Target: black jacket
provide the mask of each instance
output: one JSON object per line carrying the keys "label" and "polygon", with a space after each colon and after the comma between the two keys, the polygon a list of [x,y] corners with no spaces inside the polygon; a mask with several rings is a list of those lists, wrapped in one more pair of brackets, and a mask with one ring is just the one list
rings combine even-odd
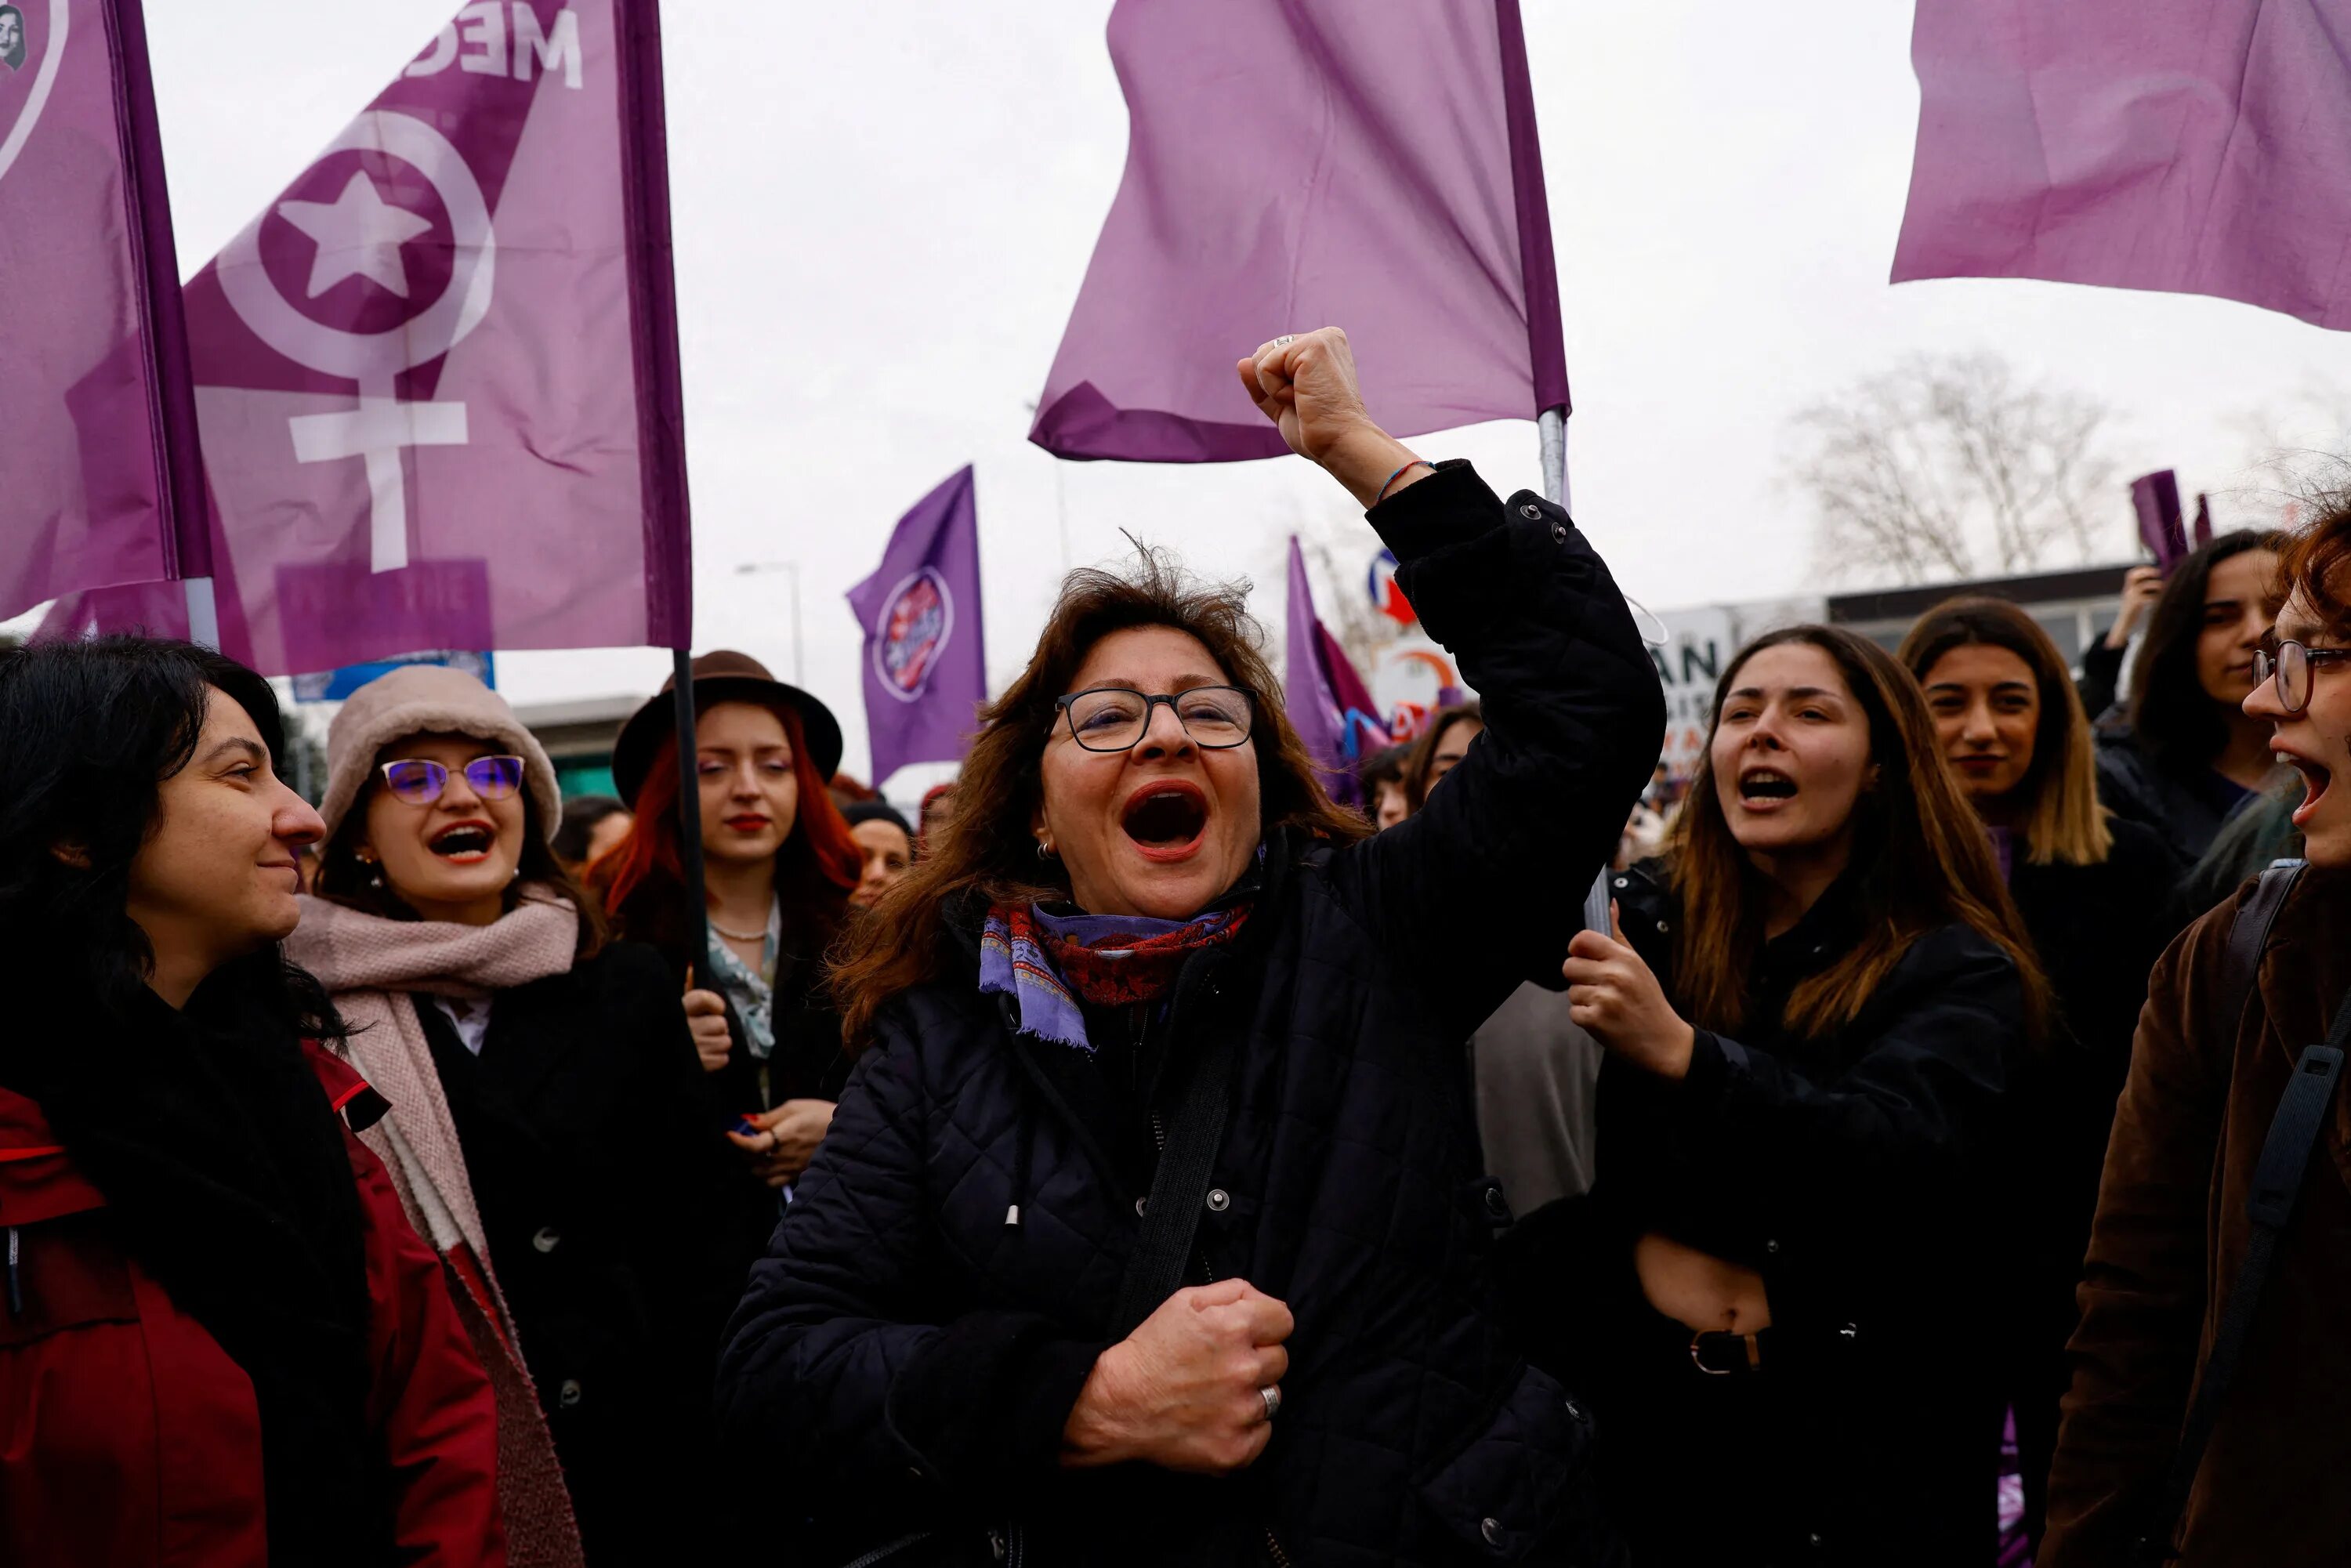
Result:
{"label": "black jacket", "polygon": [[2108,860],[2090,866],[2015,864],[2009,885],[2057,1004],[2056,1030],[2047,1048],[2022,1059],[2011,1100],[2011,1135],[1997,1166],[2001,1212],[2008,1238],[1994,1276],[2004,1339],[1999,1390],[1988,1420],[1996,1431],[2000,1405],[2013,1405],[2026,1489],[2028,1532],[2038,1537],[2046,1475],[2054,1450],[2059,1403],[2070,1378],[2064,1348],[2079,1319],[2074,1297],[2083,1271],[2104,1158],[2151,970],[2176,931],[2170,854],[2149,831],[2116,818]]}
{"label": "black jacket", "polygon": [[2147,826],[2165,846],[2173,859],[2175,879],[2181,877],[2202,857],[2233,810],[2246,799],[2248,792],[2208,767],[2183,769],[2167,767],[2141,746],[2122,715],[2111,713],[2098,724],[2096,762],[2101,799],[2117,817]]}
{"label": "black jacket", "polygon": [[1370,514],[1400,559],[1403,587],[1484,698],[1487,733],[1422,813],[1385,834],[1339,849],[1272,835],[1254,911],[1239,940],[1191,958],[1161,1031],[1171,1053],[1196,1051],[1211,1030],[1239,1035],[1234,1104],[1197,1244],[1205,1273],[1247,1279],[1297,1315],[1283,1408],[1265,1456],[1236,1478],[1203,1480],[1151,1469],[1064,1472],[1056,1462],[1066,1416],[1100,1351],[1139,1223],[1137,1183],[1121,1170],[1123,1119],[1100,1070],[1075,1051],[1012,1033],[995,998],[977,992],[974,932],[966,929],[935,979],[888,1001],[834,1122],[733,1322],[718,1392],[728,1441],[795,1486],[778,1511],[811,1517],[829,1543],[799,1560],[835,1563],[904,1531],[936,1527],[946,1548],[989,1561],[980,1526],[1019,1534],[1005,1548],[1034,1564],[1270,1562],[1361,1564],[1573,1561],[1590,1523],[1586,1418],[1557,1382],[1523,1362],[1486,1309],[1483,1260],[1502,1206],[1480,1174],[1463,1071],[1465,1038],[1526,975],[1552,968],[1650,769],[1664,730],[1663,698],[1620,595],[1563,513],[1522,492],[1505,507],[1466,465],[1448,465]]}
{"label": "black jacket", "polygon": [[649,947],[618,943],[569,971],[496,994],[479,1058],[465,1050],[455,1027],[428,998],[414,998],[462,1147],[492,1259],[569,1485],[590,1564],[664,1561],[709,1513],[680,1522],[676,1489],[706,1487],[710,1427],[707,1395],[723,1324],[742,1274],[727,1272],[718,1219],[733,1174],[725,1145],[707,1130],[699,1064],[667,969]]}
{"label": "black jacket", "polygon": [[[771,1010],[774,1050],[764,1062],[751,1052],[746,1030],[731,998],[723,996],[731,1043],[728,1061],[718,1072],[704,1071],[700,1082],[707,1122],[715,1135],[734,1128],[739,1118],[801,1097],[837,1102],[849,1078],[852,1061],[843,1049],[841,1018],[828,990],[821,955],[831,940],[829,932],[802,932],[788,922],[785,957],[779,962]],[[729,1159],[726,1227],[731,1267],[738,1285],[752,1261],[764,1253],[779,1213],[779,1197],[722,1136],[716,1140]],[[709,959],[691,953],[691,942],[671,922],[662,921],[644,938],[660,952],[681,999],[690,967],[699,987],[716,990],[706,979]]]}
{"label": "black jacket", "polygon": [[[1750,1022],[1738,1040],[1699,1029],[1687,1077],[1674,1083],[1611,1059],[1601,1071],[1597,1186],[1587,1199],[1567,1199],[1523,1220],[1510,1235],[1512,1291],[1525,1322],[1556,1321],[1561,1338],[1545,1354],[1570,1369],[1614,1347],[1577,1342],[1576,1301],[1600,1281],[1629,1278],[1632,1241],[1650,1230],[1758,1271],[1767,1282],[1774,1333],[1808,1351],[1802,1418],[1782,1438],[1815,1448],[1806,1494],[1785,1499],[1796,1534],[1829,1542],[1828,1562],[1937,1563],[1982,1560],[1991,1552],[1993,1427],[1979,1413],[1995,1354],[1981,1307],[1994,1196],[1991,1164],[2004,1149],[2005,1096],[2023,1050],[2021,986],[2013,963],[1992,943],[1958,923],[1929,933],[1912,945],[1853,1024],[1823,1039],[1794,1037],[1780,1022],[1789,995],[1851,943],[1859,917],[1851,876],[1832,887],[1794,927],[1764,947],[1748,993]],[[1682,915],[1656,862],[1614,878],[1624,932],[1674,998],[1672,944]],[[1692,1498],[1703,1500],[1704,1436],[1691,1435]]]}

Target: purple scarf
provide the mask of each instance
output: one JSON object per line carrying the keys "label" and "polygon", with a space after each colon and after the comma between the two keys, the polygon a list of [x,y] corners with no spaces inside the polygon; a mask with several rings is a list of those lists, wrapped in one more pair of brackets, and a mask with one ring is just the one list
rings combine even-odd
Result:
{"label": "purple scarf", "polygon": [[1034,906],[991,906],[981,937],[979,988],[983,994],[1008,995],[1017,998],[1020,1032],[1092,1054],[1080,998],[1105,1006],[1154,999],[1163,992],[1192,951],[1233,939],[1248,916],[1249,905],[1210,911],[1187,922],[1124,915],[1054,915]]}

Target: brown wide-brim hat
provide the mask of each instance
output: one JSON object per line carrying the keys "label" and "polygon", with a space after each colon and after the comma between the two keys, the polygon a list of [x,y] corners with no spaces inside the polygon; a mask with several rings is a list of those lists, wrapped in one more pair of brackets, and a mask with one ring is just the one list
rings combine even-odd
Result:
{"label": "brown wide-brim hat", "polygon": [[[844,745],[839,723],[829,708],[812,695],[774,678],[765,666],[747,653],[720,649],[694,659],[690,666],[696,714],[724,702],[743,701],[772,707],[789,706],[798,714],[806,747],[819,776],[829,781],[838,770]],[[632,806],[656,756],[664,746],[675,746],[674,674],[661,686],[660,694],[639,707],[623,725],[613,748],[611,769],[620,797]]]}

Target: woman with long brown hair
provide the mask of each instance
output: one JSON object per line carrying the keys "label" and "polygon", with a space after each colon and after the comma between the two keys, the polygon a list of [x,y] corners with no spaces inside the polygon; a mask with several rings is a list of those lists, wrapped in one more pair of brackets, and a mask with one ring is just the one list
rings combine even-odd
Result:
{"label": "woman with long brown hair", "polygon": [[2003,1343],[1997,1385],[1987,1389],[1987,1443],[2012,1408],[2023,1494],[2022,1532],[2037,1549],[2045,1514],[2046,1481],[2069,1375],[2064,1350],[2079,1317],[2074,1300],[2095,1208],[2101,1166],[2150,969],[2172,934],[2172,858],[2150,829],[2111,815],[2099,798],[2093,733],[2063,657],[2049,635],[2027,612],[2007,600],[1963,597],[1931,609],[1907,635],[1897,656],[1920,682],[1945,757],[1987,832],[2058,1009],[2049,1049],[2028,1061],[2010,1096],[2014,1135],[2000,1167],[2008,1243],[1994,1278]]}
{"label": "woman with long brown hair", "polygon": [[1486,695],[1488,732],[1418,815],[1382,834],[1329,800],[1293,728],[1238,591],[1198,586],[1156,556],[1131,574],[1073,573],[1027,668],[987,711],[943,834],[854,935],[838,979],[861,1063],[736,1318],[718,1390],[734,1450],[795,1485],[798,1562],[988,1564],[1588,1563],[1593,1521],[1582,1406],[1515,1352],[1493,1315],[1480,1260],[1508,1207],[1479,1176],[1459,1043],[1521,978],[1563,952],[1581,886],[1602,866],[1663,737],[1663,700],[1620,594],[1562,510],[1523,492],[1505,505],[1463,464],[1431,468],[1370,422],[1340,332],[1280,338],[1235,368],[1261,410],[1367,507],[1426,622]]}
{"label": "woman with long brown hair", "polygon": [[1595,1192],[1534,1216],[1513,1234],[1528,1314],[1594,1394],[1607,1490],[1643,1564],[1812,1562],[1977,1564],[1992,1546],[1993,1494],[1981,1392],[1990,1341],[1975,1310],[1991,1192],[1984,1169],[2017,1060],[2044,1011],[2043,989],[1985,835],[1942,759],[1924,699],[1907,673],[1876,645],[1841,629],[1807,625],[1772,633],[1742,649],[1718,685],[1713,727],[1667,857],[1612,878],[1621,935],[1578,934],[1564,968],[1574,1019],[1604,1046]]}
{"label": "woman with long brown hair", "polygon": [[822,977],[826,954],[841,933],[862,871],[862,854],[826,788],[842,751],[839,724],[818,698],[774,678],[750,656],[722,649],[693,661],[697,783],[695,797],[704,851],[708,947],[698,949],[680,850],[680,783],[673,681],[632,716],[614,746],[613,777],[634,813],[631,834],[590,869],[616,932],[662,952],[682,992],[705,1070],[713,1121],[741,1152],[747,1175],[737,1195],[735,1231],[743,1267],[763,1249],[778,1208],[775,1193],[796,1178],[824,1135],[850,1065]]}
{"label": "woman with long brown hair", "polygon": [[2132,666],[2128,709],[2098,718],[2101,792],[2118,816],[2144,823],[2166,843],[2183,874],[2200,859],[2227,819],[2276,775],[2266,727],[2244,715],[2241,706],[2255,686],[2252,661],[2279,609],[2274,582],[2284,537],[2273,531],[2239,530],[2220,535],[2193,552],[2173,570],[2149,616],[2147,632]]}

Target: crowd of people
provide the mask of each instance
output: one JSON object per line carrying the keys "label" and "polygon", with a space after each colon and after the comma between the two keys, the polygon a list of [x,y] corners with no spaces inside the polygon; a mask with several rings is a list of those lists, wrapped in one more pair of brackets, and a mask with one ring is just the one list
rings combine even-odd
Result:
{"label": "crowd of people", "polygon": [[2351,1110],[2327,1099],[2341,1059],[2351,768],[2351,507],[2291,535],[2228,533],[2129,595],[2132,622],[2078,677],[2032,616],[1996,598],[1947,601],[1890,649],[1832,625],[1775,630],[1729,660],[1687,779],[1662,769],[1663,695],[1608,569],[1560,507],[1408,450],[1375,424],[1337,330],[1275,338],[1234,365],[1241,391],[1367,512],[1422,620],[1479,695],[1363,767],[1356,810],[1294,733],[1243,597],[1160,555],[1071,576],[1022,673],[980,715],[962,771],[908,817],[841,772],[841,728],[823,702],[734,652],[694,661],[691,791],[665,688],[622,728],[610,797],[563,801],[549,758],[497,694],[451,669],[395,669],[336,713],[316,810],[279,779],[284,720],[266,681],[201,647],[130,637],[35,644],[0,661],[0,949],[21,1013],[0,1053],[0,1561],[35,1564],[672,1564],[768,1554],[808,1564],[1991,1564],[2003,1442],[2023,1480],[2023,1531],[2042,1568],[2320,1562],[2351,1538],[2333,1401],[2351,1366],[2332,1322],[2351,1296]]}

